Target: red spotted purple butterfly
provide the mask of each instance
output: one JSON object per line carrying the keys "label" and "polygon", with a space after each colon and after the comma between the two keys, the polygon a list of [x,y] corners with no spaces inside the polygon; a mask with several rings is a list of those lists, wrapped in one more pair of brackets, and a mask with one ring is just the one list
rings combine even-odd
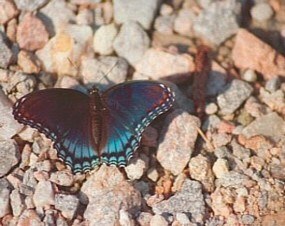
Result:
{"label": "red spotted purple butterfly", "polygon": [[97,88],[90,91],[88,95],[72,89],[67,89],[57,88],[42,90],[31,93],[19,99],[15,104],[13,108],[13,115],[18,122],[28,125],[43,133],[54,142],[54,146],[58,153],[59,158],[63,160],[71,169],[74,173],[81,172],[86,172],[94,168],[101,163],[105,163],[111,165],[125,166],[139,145],[144,129],[159,115],[170,109],[174,101],[174,95],[168,87],[163,84],[152,81],[131,81],[114,86],[101,94]]}

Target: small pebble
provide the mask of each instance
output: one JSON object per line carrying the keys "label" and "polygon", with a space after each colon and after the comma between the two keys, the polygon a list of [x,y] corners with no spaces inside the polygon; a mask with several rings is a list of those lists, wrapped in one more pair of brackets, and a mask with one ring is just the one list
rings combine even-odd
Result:
{"label": "small pebble", "polygon": [[153,167],[151,168],[147,171],[147,177],[153,181],[154,182],[156,182],[158,180],[159,176],[159,174],[156,168]]}
{"label": "small pebble", "polygon": [[248,70],[244,71],[244,73],[242,73],[242,76],[243,80],[247,81],[248,82],[255,82],[257,79],[257,75],[254,70],[250,69],[246,69]]}
{"label": "small pebble", "polygon": [[210,103],[206,105],[205,112],[209,115],[215,114],[218,110],[218,106],[214,103]]}
{"label": "small pebble", "polygon": [[260,2],[253,6],[250,12],[253,19],[254,19],[261,22],[269,20],[273,15],[274,14],[273,10],[270,5],[269,3],[265,2]]}
{"label": "small pebble", "polygon": [[228,160],[227,162],[227,160],[222,158],[218,158],[215,162],[213,166],[213,171],[216,177],[218,178],[222,178],[225,174],[229,172]]}
{"label": "small pebble", "polygon": [[113,47],[113,42],[118,32],[118,30],[115,24],[113,23],[108,25],[103,25],[97,30],[96,31],[94,36],[93,45],[94,51],[100,54],[101,55],[108,55],[112,54],[114,50]]}
{"label": "small pebble", "polygon": [[274,77],[268,80],[265,85],[265,89],[268,91],[272,93],[276,91],[280,88],[281,84],[280,78],[277,76],[275,77]]}
{"label": "small pebble", "polygon": [[243,215],[242,216],[242,222],[243,224],[250,225],[254,223],[255,219],[255,217],[251,215],[247,214]]}
{"label": "small pebble", "polygon": [[149,161],[147,156],[145,155],[141,155],[141,158],[135,159],[136,158],[131,159],[129,164],[125,167],[125,170],[129,179],[132,180],[140,179],[142,176],[144,172],[147,168],[148,162]]}

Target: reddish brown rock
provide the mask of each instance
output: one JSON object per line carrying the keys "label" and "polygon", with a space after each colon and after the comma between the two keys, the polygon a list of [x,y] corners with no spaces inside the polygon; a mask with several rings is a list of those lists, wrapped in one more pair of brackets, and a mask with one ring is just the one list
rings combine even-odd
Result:
{"label": "reddish brown rock", "polygon": [[12,1],[8,0],[4,1],[0,1],[0,23],[1,25],[6,23],[7,22],[11,19],[15,17],[18,13],[18,11],[16,7],[13,3]]}
{"label": "reddish brown rock", "polygon": [[260,73],[267,79],[277,75],[285,76],[285,57],[279,53],[270,46],[246,30],[244,29],[240,29],[236,37],[235,47],[233,48],[232,57],[235,65],[240,68],[245,69],[249,68],[254,70]]}
{"label": "reddish brown rock", "polygon": [[17,41],[20,47],[21,48],[27,50],[32,51],[43,48],[48,41],[49,34],[48,33],[42,21],[35,16],[31,14],[26,14],[23,18],[18,27],[17,32]]}

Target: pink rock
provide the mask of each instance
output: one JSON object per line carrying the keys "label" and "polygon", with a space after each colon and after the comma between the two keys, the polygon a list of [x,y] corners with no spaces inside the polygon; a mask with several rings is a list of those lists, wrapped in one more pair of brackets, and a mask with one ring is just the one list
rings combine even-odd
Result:
{"label": "pink rock", "polygon": [[240,29],[236,37],[235,45],[232,54],[232,58],[236,66],[243,69],[247,69],[249,68],[259,72],[266,78],[264,79],[269,79],[274,76],[278,75],[285,76],[285,57],[279,53],[270,46],[246,30],[244,29]]}
{"label": "pink rock", "polygon": [[161,136],[160,141],[159,147],[157,153],[157,159],[164,169],[169,170],[172,174],[177,175],[181,173],[186,166],[190,158],[193,151],[195,142],[198,134],[197,127],[201,126],[198,118],[187,113],[181,110],[176,110],[167,116],[165,126],[162,133],[166,135]]}
{"label": "pink rock", "polygon": [[7,22],[11,19],[15,17],[18,13],[18,11],[16,7],[13,3],[12,1],[8,0],[4,1],[0,1],[0,23],[1,25],[6,23]]}
{"label": "pink rock", "polygon": [[49,35],[42,21],[35,16],[29,13],[24,16],[18,27],[17,32],[17,41],[20,47],[20,48],[32,51],[43,48],[48,41]]}

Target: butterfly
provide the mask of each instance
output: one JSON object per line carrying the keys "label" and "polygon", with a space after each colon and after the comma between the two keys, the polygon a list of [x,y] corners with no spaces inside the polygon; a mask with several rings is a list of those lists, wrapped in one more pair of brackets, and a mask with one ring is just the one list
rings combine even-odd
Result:
{"label": "butterfly", "polygon": [[132,156],[134,152],[139,146],[143,131],[157,116],[169,110],[172,106],[174,102],[174,93],[165,85],[161,83],[153,81],[131,81],[116,85],[101,93],[97,88],[93,88],[88,94],[72,89],[54,88],[37,91],[26,95],[18,100],[13,107],[13,114],[15,119],[21,123],[35,128],[54,142],[53,145],[57,152],[58,157],[76,173],[88,172],[103,163],[108,165],[125,166]]}

